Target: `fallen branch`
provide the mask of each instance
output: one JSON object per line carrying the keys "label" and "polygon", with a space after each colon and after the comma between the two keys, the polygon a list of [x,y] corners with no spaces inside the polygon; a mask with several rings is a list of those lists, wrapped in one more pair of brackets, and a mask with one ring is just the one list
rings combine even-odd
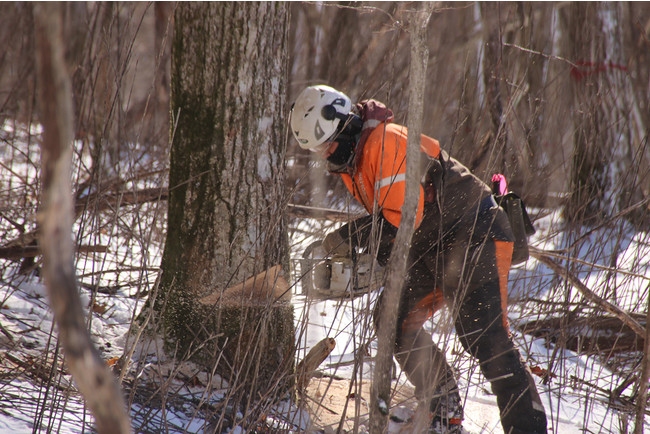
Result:
{"label": "fallen branch", "polygon": [[576,276],[570,272],[567,268],[562,266],[556,262],[547,254],[542,250],[530,247],[530,255],[537,259],[542,263],[547,266],[559,276],[564,278],[568,281],[586,298],[607,312],[615,316],[631,329],[639,336],[643,339],[647,336],[644,328],[626,312],[613,304],[603,299],[592,291]]}
{"label": "fallen branch", "polygon": [[[594,383],[586,380],[577,376],[572,375],[568,378],[573,382],[584,385],[603,395],[607,399],[601,401],[618,410],[627,411],[634,406],[633,399],[618,395],[614,395],[612,390],[601,387]],[[647,410],[646,411],[644,406],[644,412],[650,414]]]}
{"label": "fallen branch", "polygon": [[[168,200],[168,190],[165,186],[161,188],[150,188],[131,191],[125,191],[107,192],[103,190],[76,199],[74,206],[74,220],[78,219],[87,208],[93,203],[93,212],[100,212],[109,209],[116,209],[122,206],[144,204],[144,203]],[[308,218],[328,220],[336,222],[348,221],[356,218],[360,215],[338,210],[291,204],[286,207],[288,216],[296,218]],[[31,249],[33,243],[38,239],[38,229],[20,234],[21,235],[15,239],[6,243],[0,250],[0,259],[18,259],[28,257],[34,257],[40,254]]]}
{"label": "fallen branch", "polygon": [[[50,376],[51,366],[46,365],[35,357],[27,356],[28,360],[24,360],[14,355],[10,352],[4,352],[4,358],[9,362],[10,362],[17,367],[22,369],[26,374],[32,378],[35,378],[46,384],[50,381]],[[61,390],[65,390],[65,388],[59,386]]]}
{"label": "fallen branch", "polygon": [[84,210],[88,208],[89,204],[95,203],[93,211],[102,211],[108,209],[113,209],[128,205],[137,205],[149,202],[153,202],[161,200],[167,200],[168,196],[168,189],[164,187],[160,188],[150,188],[131,191],[133,190],[110,192],[97,192],[77,199],[75,205],[75,217],[78,218]]}
{"label": "fallen branch", "polygon": [[[116,209],[122,206],[135,205],[162,200],[167,200],[168,196],[168,188],[149,188],[132,191],[126,191],[108,192],[104,191],[93,193],[76,199],[74,206],[74,219],[75,221],[82,215],[83,211],[89,208],[89,204],[94,203],[93,211],[98,212],[110,209]],[[35,245],[39,236],[39,230],[37,229],[23,233],[0,248],[0,259],[17,259],[30,257],[34,257],[40,255],[39,248]],[[89,247],[89,250],[77,250],[88,252],[104,252],[95,250]],[[8,220],[13,224],[14,223],[5,216],[1,216]]]}
{"label": "fallen branch", "polygon": [[[41,249],[38,245],[24,246],[15,245],[10,247],[0,247],[0,259],[6,259],[15,260],[25,258],[32,258],[42,254]],[[104,253],[108,252],[108,247],[103,245],[81,245],[77,247],[77,253]]]}
{"label": "fallen branch", "polygon": [[[568,349],[586,354],[608,354],[643,350],[644,341],[617,317],[599,315],[586,317],[571,317],[568,321],[563,317],[552,316],[547,318],[530,321],[516,326],[522,332],[551,342],[555,342],[561,339],[564,346]],[[646,315],[634,314],[637,320]]]}

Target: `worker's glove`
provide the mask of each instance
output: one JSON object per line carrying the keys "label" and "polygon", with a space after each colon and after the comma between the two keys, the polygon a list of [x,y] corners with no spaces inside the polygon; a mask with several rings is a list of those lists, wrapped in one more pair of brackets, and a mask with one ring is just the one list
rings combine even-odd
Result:
{"label": "worker's glove", "polygon": [[348,240],[344,240],[337,230],[326,235],[327,236],[323,239],[322,246],[327,256],[331,257],[336,256],[351,257],[350,248]]}

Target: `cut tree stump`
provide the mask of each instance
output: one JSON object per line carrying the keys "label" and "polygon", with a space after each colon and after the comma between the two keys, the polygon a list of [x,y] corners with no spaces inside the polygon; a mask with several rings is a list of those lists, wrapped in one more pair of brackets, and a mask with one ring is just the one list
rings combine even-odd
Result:
{"label": "cut tree stump", "polygon": [[191,359],[211,370],[217,363],[217,373],[236,390],[235,400],[251,403],[261,398],[280,398],[293,388],[295,381],[295,352],[293,320],[293,307],[290,302],[291,294],[290,286],[284,277],[280,266],[276,265],[238,284],[223,290],[216,290],[199,299],[194,312],[187,322],[187,326],[195,335],[194,342],[201,347]]}

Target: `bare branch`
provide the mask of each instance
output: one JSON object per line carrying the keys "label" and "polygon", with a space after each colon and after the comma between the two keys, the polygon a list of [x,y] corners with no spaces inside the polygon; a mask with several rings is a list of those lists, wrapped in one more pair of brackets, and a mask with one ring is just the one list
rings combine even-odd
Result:
{"label": "bare branch", "polygon": [[578,67],[575,63],[565,58],[560,56],[547,54],[540,51],[533,50],[525,47],[523,47],[517,44],[502,42],[502,45],[505,46],[518,49],[519,50],[530,54],[537,55],[550,60],[557,60],[566,63],[572,67]]}

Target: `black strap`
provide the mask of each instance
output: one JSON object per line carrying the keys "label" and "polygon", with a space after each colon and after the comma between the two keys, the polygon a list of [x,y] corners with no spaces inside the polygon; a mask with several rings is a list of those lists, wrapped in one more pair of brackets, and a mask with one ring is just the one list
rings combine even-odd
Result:
{"label": "black strap", "polygon": [[510,201],[516,200],[520,200],[524,227],[526,235],[529,236],[533,235],[536,231],[526,210],[525,202],[520,198],[520,196],[513,192],[509,192],[504,195],[494,195],[494,198],[497,204],[503,208],[508,212],[508,205]]}
{"label": "black strap", "polygon": [[425,156],[424,160],[426,164],[423,172],[422,183],[423,189],[427,192],[427,186],[430,185],[434,188],[436,202],[440,204],[441,195],[443,190],[446,168],[449,157],[448,153],[440,148],[439,157],[434,158],[423,152],[421,153]]}

